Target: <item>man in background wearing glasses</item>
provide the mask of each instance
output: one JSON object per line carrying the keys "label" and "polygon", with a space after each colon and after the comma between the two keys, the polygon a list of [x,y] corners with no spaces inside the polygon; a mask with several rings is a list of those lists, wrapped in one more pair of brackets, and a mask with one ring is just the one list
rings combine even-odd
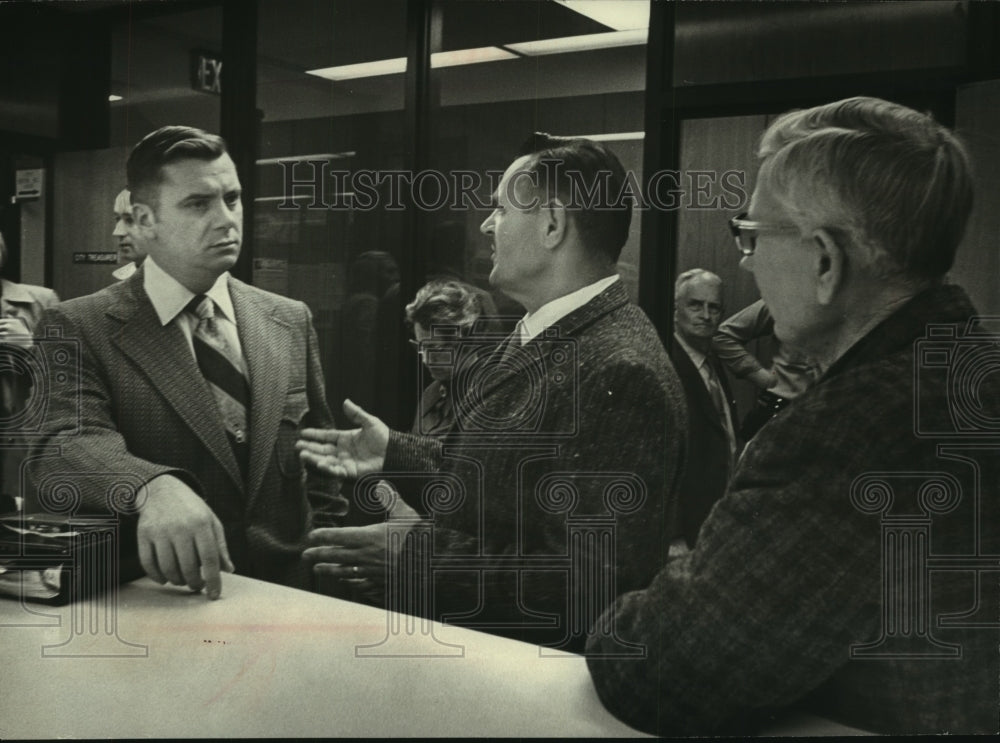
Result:
{"label": "man in background wearing glasses", "polygon": [[987,333],[963,289],[945,282],[972,207],[972,183],[968,156],[956,138],[927,115],[878,99],[855,98],[781,116],[765,132],[758,152],[763,161],[747,218],[732,223],[744,268],[752,272],[781,341],[808,354],[820,367],[821,378],[758,433],[743,452],[727,491],[703,524],[695,550],[668,562],[647,589],[621,596],[611,609],[620,638],[647,646],[645,659],[600,658],[605,638],[595,634],[588,643],[588,663],[600,698],[623,720],[644,730],[670,735],[748,732],[780,710],[803,709],[858,728],[887,733],[997,733],[998,723],[998,559],[1000,548],[1000,379],[996,335]]}

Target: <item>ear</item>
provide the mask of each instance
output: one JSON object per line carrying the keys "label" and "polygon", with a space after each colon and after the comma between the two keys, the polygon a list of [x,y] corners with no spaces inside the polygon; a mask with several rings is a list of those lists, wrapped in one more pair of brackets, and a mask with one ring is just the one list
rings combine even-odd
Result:
{"label": "ear", "polygon": [[540,207],[543,220],[542,226],[544,231],[543,242],[546,248],[554,248],[562,242],[568,229],[568,216],[565,207],[558,198],[553,198],[549,203]]}
{"label": "ear", "polygon": [[153,239],[155,236],[155,226],[157,222],[155,214],[151,207],[142,203],[134,203],[132,206],[132,215],[135,226],[144,239]]}
{"label": "ear", "polygon": [[845,249],[835,240],[828,230],[820,228],[812,235],[818,249],[815,267],[816,293],[817,302],[821,305],[830,305],[841,290],[846,279],[846,274],[848,257]]}

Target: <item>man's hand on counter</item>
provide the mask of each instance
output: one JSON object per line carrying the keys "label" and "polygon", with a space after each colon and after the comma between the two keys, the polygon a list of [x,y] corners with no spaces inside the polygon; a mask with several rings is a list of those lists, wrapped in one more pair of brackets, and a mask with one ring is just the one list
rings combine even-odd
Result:
{"label": "man's hand on counter", "polygon": [[140,562],[149,577],[161,584],[187,585],[193,592],[205,589],[210,599],[217,599],[221,594],[221,571],[234,572],[221,523],[203,499],[180,479],[170,475],[159,475],[146,485],[147,492],[140,511],[137,531]]}

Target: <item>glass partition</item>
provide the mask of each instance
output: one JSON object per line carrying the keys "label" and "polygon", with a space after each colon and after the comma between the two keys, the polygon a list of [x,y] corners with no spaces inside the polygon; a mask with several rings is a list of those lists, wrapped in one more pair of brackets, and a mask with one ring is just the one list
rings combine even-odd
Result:
{"label": "glass partition", "polygon": [[400,252],[403,241],[405,218],[375,174],[402,170],[404,159],[404,86],[406,27],[406,5],[388,0],[369,0],[365,3],[297,0],[259,3],[257,82],[259,129],[253,270],[253,284],[306,302],[314,314],[331,407],[338,413],[342,399],[349,398],[391,423],[397,423],[397,332]]}
{"label": "glass partition", "polygon": [[[449,181],[457,185],[464,171],[481,175],[471,204],[433,209],[426,267],[429,276],[455,275],[487,290],[491,266],[489,240],[478,231],[489,210],[474,207],[488,202],[496,183],[485,177],[486,170],[502,171],[513,161],[521,144],[536,130],[558,135],[579,135],[604,140],[641,184],[642,179],[646,37],[648,31],[649,3],[638,0],[599,3],[509,2],[437,0],[442,26],[440,53],[432,55],[432,81],[440,105],[432,132],[431,167],[450,176]],[[618,267],[634,300],[637,296],[641,214],[637,211]],[[523,314],[521,307],[501,294],[492,292],[500,314]]]}

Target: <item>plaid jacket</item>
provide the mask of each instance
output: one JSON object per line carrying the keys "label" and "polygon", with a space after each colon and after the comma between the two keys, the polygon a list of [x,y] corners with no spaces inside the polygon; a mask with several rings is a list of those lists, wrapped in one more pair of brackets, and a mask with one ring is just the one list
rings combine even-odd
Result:
{"label": "plaid jacket", "polygon": [[[453,380],[458,430],[443,443],[432,439],[392,432],[385,467],[399,477],[445,478],[456,497],[433,508],[433,605],[403,610],[529,641],[580,652],[588,626],[617,593],[646,585],[668,552],[674,494],[686,439],[686,414],[682,388],[651,322],[629,300],[621,281],[616,283],[520,349],[504,344],[484,360],[463,369],[460,362]],[[574,541],[571,533],[581,534],[613,522],[614,543]],[[581,547],[572,565],[573,544]],[[474,346],[466,352],[475,359]]]}
{"label": "plaid jacket", "polygon": [[[176,322],[162,326],[144,288],[142,267],[132,277],[93,294],[65,302],[45,312],[38,323],[36,346],[50,372],[41,393],[46,395],[45,418],[40,422],[29,472],[37,488],[38,507],[50,511],[72,486],[80,512],[107,511],[110,499],[165,473],[182,478],[205,499],[225,528],[226,543],[238,573],[296,587],[309,587],[309,574],[300,557],[313,512],[302,482],[302,468],[295,446],[299,425],[330,426],[331,416],[326,403],[316,336],[305,304],[257,289],[230,277],[229,286],[251,387],[249,471],[244,479],[227,438],[216,403]],[[309,495],[318,505],[343,513],[347,506],[330,482],[328,491]],[[72,364],[58,361],[64,349]]]}
{"label": "plaid jacket", "polygon": [[[996,336],[978,335],[968,321],[975,311],[961,288],[943,285],[918,295],[851,348],[818,383],[766,425],[744,451],[728,489],[703,526],[695,551],[666,565],[647,589],[620,597],[611,611],[618,635],[648,647],[648,657],[639,661],[587,657],[594,683],[606,707],[636,728],[667,735],[747,733],[774,712],[794,705],[856,727],[882,732],[997,732],[1000,695],[998,684],[1000,512],[1000,376],[997,372]],[[607,640],[594,636],[587,652],[599,652]]]}

